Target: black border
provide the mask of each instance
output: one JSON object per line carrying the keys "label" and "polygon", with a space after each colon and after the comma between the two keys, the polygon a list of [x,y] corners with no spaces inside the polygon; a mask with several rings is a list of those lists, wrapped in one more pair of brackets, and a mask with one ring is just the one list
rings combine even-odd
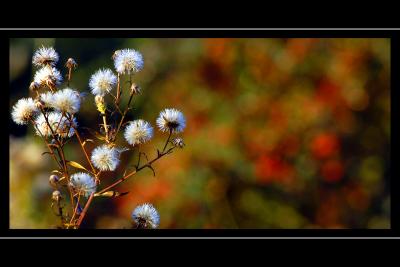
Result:
{"label": "black border", "polygon": [[[2,65],[3,71],[0,72],[3,77],[3,88],[9,88],[9,38],[36,38],[40,37],[87,38],[100,38],[106,36],[110,38],[236,38],[350,38],[391,38],[391,112],[391,136],[398,136],[398,129],[393,114],[398,114],[398,107],[394,100],[398,100],[398,90],[394,89],[399,86],[399,74],[400,46],[400,31],[388,29],[381,30],[367,29],[350,30],[344,29],[306,29],[276,30],[252,29],[248,30],[238,29],[213,30],[209,29],[152,30],[114,29],[97,29],[85,30],[73,29],[25,30],[11,30],[1,31],[1,41]],[[391,229],[217,229],[169,229],[147,230],[117,230],[95,229],[63,230],[37,230],[9,229],[9,161],[5,161],[9,158],[9,143],[1,142],[1,146],[4,157],[2,157],[0,170],[4,172],[0,181],[0,196],[1,200],[0,207],[0,236],[9,237],[400,237],[400,192],[397,172],[390,170],[391,200]],[[8,123],[9,103],[9,97],[1,97],[4,102],[2,106],[5,110],[1,114]],[[391,138],[391,146],[398,147],[397,138]],[[0,131],[4,136],[4,140],[9,140],[8,131]],[[393,160],[393,149],[391,148],[389,159]]]}

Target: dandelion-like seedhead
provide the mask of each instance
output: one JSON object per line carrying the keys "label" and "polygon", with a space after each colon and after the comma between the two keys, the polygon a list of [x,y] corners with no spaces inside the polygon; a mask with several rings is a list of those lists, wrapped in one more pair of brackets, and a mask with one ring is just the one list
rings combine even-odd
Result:
{"label": "dandelion-like seedhead", "polygon": [[91,194],[96,192],[96,188],[97,186],[94,177],[86,173],[81,172],[77,173],[76,173],[71,176],[70,185],[75,191],[87,197],[89,197]]}
{"label": "dandelion-like seedhead", "polygon": [[37,115],[39,111],[35,104],[34,100],[31,98],[22,98],[13,106],[12,115],[11,113],[13,121],[17,124],[22,125],[26,124]]}
{"label": "dandelion-like seedhead", "polygon": [[48,66],[46,66],[36,71],[36,72],[34,76],[34,82],[40,86],[40,87],[44,87],[48,86],[49,87],[53,87],[61,84],[62,80],[62,76],[61,74],[56,68]]}
{"label": "dandelion-like seedhead", "polygon": [[61,112],[73,114],[79,111],[81,101],[81,97],[79,93],[79,92],[76,91],[69,88],[68,88],[55,92],[52,99],[52,107]]}
{"label": "dandelion-like seedhead", "polygon": [[142,54],[133,49],[123,49],[115,52],[113,57],[114,59],[114,64],[116,71],[120,74],[131,74],[131,72],[138,72],[143,69],[144,63]]}
{"label": "dandelion-like seedhead", "polygon": [[119,156],[120,158],[120,153],[118,149],[114,147],[110,147],[107,145],[103,145],[95,148],[92,153],[91,160],[94,166],[98,169],[102,171],[114,171],[117,167],[120,161]]}
{"label": "dandelion-like seedhead", "polygon": [[41,67],[50,65],[51,66],[55,66],[59,59],[59,55],[58,54],[54,49],[53,47],[45,47],[43,46],[37,50],[36,51],[32,59],[32,63],[37,66]]}
{"label": "dandelion-like seedhead", "polygon": [[186,123],[183,113],[176,109],[164,109],[160,114],[156,121],[157,124],[159,128],[162,132],[167,132],[171,131],[173,133],[178,133],[183,131],[186,125]]}
{"label": "dandelion-like seedhead", "polygon": [[132,214],[132,218],[138,227],[143,228],[148,228],[149,226],[154,229],[158,227],[160,222],[160,218],[158,213],[157,211],[152,204],[146,203],[135,208],[135,209]]}
{"label": "dandelion-like seedhead", "polygon": [[[116,171],[120,163],[121,154],[129,149],[125,147],[116,147],[116,140],[122,131],[126,141],[134,147],[152,140],[154,132],[152,125],[148,122],[140,119],[130,121],[126,127],[126,116],[131,107],[132,100],[141,93],[141,88],[131,80],[133,74],[143,69],[144,63],[142,54],[132,49],[124,49],[115,51],[112,57],[118,76],[111,69],[103,68],[96,71],[89,79],[89,87],[94,99],[97,110],[101,113],[103,133],[89,131],[99,140],[105,141],[94,148],[90,155],[85,144],[96,141],[80,135],[75,114],[79,111],[85,92],[81,93],[71,88],[59,89],[63,78],[59,70],[55,68],[59,58],[58,53],[51,47],[42,47],[33,54],[32,63],[40,68],[36,72],[33,80],[28,87],[31,93],[35,94],[35,98],[22,98],[13,106],[11,114],[13,120],[18,124],[26,124],[31,121],[37,135],[42,137],[48,149],[47,153],[53,158],[59,167],[52,171],[48,181],[53,190],[51,207],[61,219],[61,224],[60,228],[75,229],[79,228],[93,198],[85,200],[77,195],[88,197],[96,193],[97,185],[106,171]],[[176,148],[181,148],[185,145],[181,137],[171,138],[171,134],[182,132],[186,125],[184,115],[176,109],[164,109],[157,119],[157,124],[161,131],[170,133],[162,150],[157,149],[155,158],[150,159],[145,152],[138,152],[135,170],[130,171],[130,166],[125,166],[124,173],[121,178],[100,190],[99,194],[104,197],[118,197],[126,194],[113,190],[116,186],[143,169],[150,168],[156,176],[152,163],[169,154]],[[153,205],[146,203],[136,207],[132,214],[132,218],[138,228],[158,228],[160,220],[159,214]],[[65,146],[75,134],[79,147],[87,162],[83,165],[70,159],[70,154],[65,153]],[[73,71],[78,65],[73,58],[69,58],[66,62],[68,88],[71,81]],[[69,175],[67,165],[87,171]],[[105,100],[106,94],[111,94],[115,100],[113,104],[108,106]],[[129,95],[129,100],[126,106],[120,100],[120,96]],[[131,75],[129,81],[120,80],[120,75]],[[111,92],[118,83],[116,97]],[[90,167],[90,171],[82,167],[87,163]],[[70,204],[63,196],[69,196]],[[117,111],[121,116],[115,115]]]}
{"label": "dandelion-like seedhead", "polygon": [[117,82],[117,78],[115,74],[109,69],[100,69],[90,77],[89,86],[91,90],[92,94],[97,95],[103,96],[107,93],[109,93],[116,84]]}
{"label": "dandelion-like seedhead", "polygon": [[48,92],[40,94],[39,98],[41,102],[45,105],[43,106],[49,108],[53,106],[53,97],[54,97],[52,92],[48,91]]}
{"label": "dandelion-like seedhead", "polygon": [[[77,127],[78,124],[75,118],[72,119],[72,123],[64,116],[59,112],[50,112],[47,116],[47,122],[44,115],[40,114],[35,121],[36,127],[36,135],[47,137],[52,136],[52,132],[64,138],[73,136],[75,132],[73,127]],[[52,128],[50,130],[49,124]]]}
{"label": "dandelion-like seedhead", "polygon": [[124,136],[127,142],[131,145],[137,145],[145,143],[149,141],[153,136],[153,128],[150,123],[147,122],[143,120],[139,119],[131,122],[129,124],[126,128],[124,134]]}

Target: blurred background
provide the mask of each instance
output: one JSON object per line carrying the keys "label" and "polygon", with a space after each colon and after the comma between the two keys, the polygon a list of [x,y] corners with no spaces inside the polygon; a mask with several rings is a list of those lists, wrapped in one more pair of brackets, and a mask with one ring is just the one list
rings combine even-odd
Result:
{"label": "blurred background", "polygon": [[[156,178],[148,168],[119,186],[119,192],[129,191],[129,195],[116,199],[95,199],[82,227],[87,228],[129,228],[131,224],[130,213],[139,204],[150,202],[159,210],[161,221],[159,228],[390,228],[390,39],[122,39],[58,39],[10,39],[10,109],[18,99],[31,94],[28,88],[36,69],[31,64],[33,52],[42,45],[53,46],[60,55],[59,69],[66,75],[64,64],[69,57],[73,57],[79,65],[72,78],[71,87],[83,92],[89,92],[88,83],[90,76],[101,67],[114,69],[111,57],[115,49],[134,48],[143,54],[145,62],[144,69],[134,76],[134,80],[142,89],[142,94],[134,98],[134,107],[127,119],[142,118],[154,124],[161,109],[172,107],[179,109],[186,115],[187,127],[183,134],[186,146],[155,163]],[[50,208],[52,190],[48,183],[48,177],[56,165],[48,155],[40,155],[47,150],[41,139],[35,135],[32,126],[24,127],[15,125],[10,118],[10,228],[54,228],[59,221]],[[98,129],[101,118],[95,108],[93,95],[88,94],[77,117],[80,125]],[[155,157],[155,148],[161,148],[167,136],[155,130],[155,139],[142,147],[150,157]],[[67,159],[86,163],[74,137],[65,150]],[[124,168],[118,168],[116,174],[109,173],[103,177],[101,186],[106,186],[122,175]],[[126,152],[122,154],[122,166],[136,161],[136,153]],[[89,151],[96,146],[88,144]]]}

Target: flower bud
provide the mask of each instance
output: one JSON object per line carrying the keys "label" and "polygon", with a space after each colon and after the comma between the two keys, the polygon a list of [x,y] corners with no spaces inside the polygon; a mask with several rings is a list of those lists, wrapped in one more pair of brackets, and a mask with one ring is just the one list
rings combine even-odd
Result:
{"label": "flower bud", "polygon": [[134,82],[131,87],[131,93],[135,94],[139,94],[141,93],[141,89],[138,85],[137,86]]}
{"label": "flower bud", "polygon": [[51,186],[56,187],[59,180],[59,177],[58,176],[53,174],[53,176],[52,174],[49,178],[49,182]]}
{"label": "flower bud", "polygon": [[113,61],[120,52],[120,50],[116,50],[113,54],[112,57]]}
{"label": "flower bud", "polygon": [[70,69],[74,68],[75,69],[78,65],[74,59],[73,58],[69,58],[66,63],[65,66]]}
{"label": "flower bud", "polygon": [[174,138],[172,141],[172,142],[174,146],[179,148],[183,148],[185,145],[183,141],[183,139],[178,137],[179,138]]}
{"label": "flower bud", "polygon": [[30,90],[32,91],[36,91],[40,89],[40,84],[36,82],[31,82],[30,86],[29,87]]}
{"label": "flower bud", "polygon": [[53,190],[52,196],[52,200],[56,201],[58,202],[62,197],[60,191],[56,190],[54,192]]}
{"label": "flower bud", "polygon": [[98,111],[102,114],[105,114],[106,108],[104,97],[99,95],[96,95],[95,99],[95,103]]}
{"label": "flower bud", "polygon": [[35,99],[34,104],[35,102],[35,106],[39,109],[41,109],[45,107],[45,103],[41,100],[39,99]]}

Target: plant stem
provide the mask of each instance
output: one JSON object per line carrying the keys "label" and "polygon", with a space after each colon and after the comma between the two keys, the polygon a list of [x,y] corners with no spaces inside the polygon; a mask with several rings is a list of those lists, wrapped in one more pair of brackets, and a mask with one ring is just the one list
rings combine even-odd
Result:
{"label": "plant stem", "polygon": [[105,130],[106,138],[107,143],[108,141],[108,128],[106,120],[106,114],[104,114],[106,113],[102,114],[103,122]]}
{"label": "plant stem", "polygon": [[91,203],[93,199],[94,195],[94,193],[92,193],[89,198],[78,220],[76,227],[79,228],[84,218]]}
{"label": "plant stem", "polygon": [[77,129],[75,125],[73,125],[72,118],[69,118],[69,119],[74,130],[76,136],[83,152],[92,170],[92,173],[97,177],[96,171],[93,165],[92,164],[90,159],[87,153],[85,148],[84,148],[82,140]]}
{"label": "plant stem", "polygon": [[117,106],[118,104],[119,106],[120,94],[120,75],[118,72],[117,77],[117,93],[115,102]]}
{"label": "plant stem", "polygon": [[98,194],[101,194],[113,188],[117,185],[121,183],[133,175],[145,168],[152,166],[150,165],[164,156],[170,153],[174,148],[175,147],[171,148],[164,153],[159,153],[156,158],[155,158],[152,160],[147,162],[147,163],[121,178],[112,184],[98,192]]}
{"label": "plant stem", "polygon": [[167,140],[162,151],[163,152],[164,152],[170,140],[170,138],[172,134],[172,130],[170,128],[169,133],[169,135]]}
{"label": "plant stem", "polygon": [[132,90],[130,93],[130,96],[127,106],[124,111],[122,115],[121,119],[117,128],[117,132],[116,130],[113,140],[115,141],[118,134],[122,125],[124,120],[127,113],[130,108],[131,103],[133,98],[134,93]]}

